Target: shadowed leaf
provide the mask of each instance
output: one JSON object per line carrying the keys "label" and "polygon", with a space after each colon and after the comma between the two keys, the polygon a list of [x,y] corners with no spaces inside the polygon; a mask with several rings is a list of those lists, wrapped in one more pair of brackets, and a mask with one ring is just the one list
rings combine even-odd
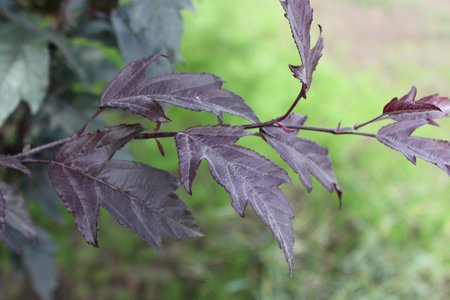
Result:
{"label": "shadowed leaf", "polygon": [[215,126],[217,127],[195,127],[176,135],[176,141],[179,157],[179,169],[181,181],[187,191],[191,193],[191,186],[201,160],[207,160],[211,174],[216,181],[225,188],[232,198],[232,206],[241,216],[245,215],[246,206],[249,202],[258,215],[269,227],[277,240],[280,247],[284,252],[291,271],[293,267],[293,244],[294,240],[292,224],[293,212],[286,198],[279,188],[281,184],[291,182],[286,172],[270,161],[257,153],[246,148],[233,144],[240,138],[249,134],[244,129],[237,127]]}
{"label": "shadowed leaf", "polygon": [[35,113],[39,108],[45,95],[49,80],[49,52],[46,42],[38,35],[19,26],[7,23],[3,23],[0,27],[0,99],[0,127],[7,117],[14,111],[21,100],[25,100],[30,106],[31,110]]}
{"label": "shadowed leaf", "polygon": [[20,161],[12,156],[10,156],[0,155],[0,167],[9,168],[17,170],[29,176],[31,176],[31,174],[30,170],[23,165]]}
{"label": "shadowed leaf", "polygon": [[5,215],[5,224],[21,233],[25,238],[30,239],[35,238],[35,230],[31,220],[31,218],[26,207],[24,199],[14,191],[12,187],[5,183],[0,181],[0,193],[2,194],[5,201],[6,208]]}

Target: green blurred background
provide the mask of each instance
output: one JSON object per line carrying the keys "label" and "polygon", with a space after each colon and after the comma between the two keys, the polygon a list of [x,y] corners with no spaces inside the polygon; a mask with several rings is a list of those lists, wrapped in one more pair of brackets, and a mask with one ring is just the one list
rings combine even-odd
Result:
{"label": "green blurred background", "polygon": [[[191,197],[179,190],[206,235],[202,239],[177,242],[167,241],[162,249],[154,250],[103,213],[101,217],[100,250],[88,246],[76,231],[72,218],[68,215],[62,227],[56,228],[49,223],[60,246],[57,256],[61,278],[55,299],[448,299],[450,295],[450,188],[448,176],[436,167],[419,160],[417,167],[395,152],[373,140],[350,136],[335,136],[319,133],[301,133],[329,149],[344,195],[342,210],[338,210],[337,197],[329,193],[316,182],[312,194],[307,194],[294,174],[290,173],[295,185],[284,187],[295,210],[295,254],[296,268],[291,278],[282,252],[268,229],[250,212],[244,220],[233,211],[227,194],[211,178],[204,162],[201,167]],[[395,96],[403,96],[414,83],[422,96],[438,92],[450,96],[450,2],[446,0],[349,0],[335,1],[316,0],[311,2],[315,10],[314,24],[320,23],[324,30],[325,50],[316,72],[308,100],[297,106],[296,113],[309,115],[308,125],[334,127],[341,121],[346,125],[352,125],[378,115],[385,103]],[[287,67],[288,63],[299,64],[299,58],[280,5],[277,0],[204,1],[195,1],[196,12],[184,11],[185,27],[178,70],[185,72],[205,71],[217,74],[227,81],[226,88],[242,96],[263,120],[274,118],[285,111],[297,94],[300,86]],[[153,141],[132,143],[131,147],[138,160],[177,173],[176,151],[172,140],[163,140],[167,158],[161,158]],[[198,124],[215,124],[215,116],[170,108],[169,115],[174,122],[163,127],[168,130],[175,130]],[[275,152],[255,138],[243,139],[241,144],[257,150],[287,168]],[[444,120],[441,128],[420,129],[417,133],[448,139],[450,121]],[[108,120],[113,123],[119,122],[117,114],[110,114]],[[139,118],[127,116],[125,120],[146,122]],[[238,124],[239,120],[228,116],[226,120]],[[376,125],[366,131],[376,131]]]}

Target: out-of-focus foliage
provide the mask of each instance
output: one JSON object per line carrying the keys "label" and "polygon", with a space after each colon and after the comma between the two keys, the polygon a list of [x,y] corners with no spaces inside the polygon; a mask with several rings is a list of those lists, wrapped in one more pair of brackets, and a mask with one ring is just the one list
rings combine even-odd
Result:
{"label": "out-of-focus foliage", "polygon": [[[120,4],[115,0],[95,1],[81,0],[41,1],[31,0],[11,1],[1,0],[0,8],[0,154],[14,154],[30,144],[38,145],[73,134],[85,121],[99,103],[99,97],[107,82],[112,79],[123,61],[121,53],[126,61],[154,54],[163,54],[168,56],[157,72],[162,73],[173,71],[178,54],[183,25],[180,10],[193,7],[189,0],[177,1],[136,0]],[[61,223],[64,219],[58,197],[49,184],[45,167],[35,166],[32,179],[20,178],[16,172],[0,170],[1,205],[6,208],[6,215],[1,217],[0,237],[12,250],[2,249],[1,261],[8,261],[7,257],[12,257],[16,273],[26,273],[27,281],[41,299],[52,299],[58,284],[57,272],[52,261],[57,248],[48,232],[43,228],[34,227],[28,214],[28,208],[32,210],[35,219],[39,219],[48,228],[52,228],[48,219]],[[9,274],[7,268],[0,271],[0,288],[7,298],[13,297],[12,289],[1,284]],[[11,158],[2,155],[2,165],[16,164]],[[118,156],[123,157],[130,156],[125,148]],[[26,291],[15,296],[22,298],[31,292]],[[45,153],[42,158],[51,157],[52,153]],[[14,168],[24,171],[17,163]],[[104,121],[96,121],[95,128]],[[132,42],[126,40],[127,35],[132,38]],[[15,189],[24,191],[22,196]],[[119,20],[118,15],[127,17]],[[126,30],[117,25],[118,21]]]}

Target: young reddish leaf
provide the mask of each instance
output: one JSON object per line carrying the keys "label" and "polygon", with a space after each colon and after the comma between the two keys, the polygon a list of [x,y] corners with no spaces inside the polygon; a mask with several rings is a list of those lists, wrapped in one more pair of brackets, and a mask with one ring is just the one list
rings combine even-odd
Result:
{"label": "young reddish leaf", "polygon": [[166,236],[172,239],[177,240],[186,238],[201,237],[202,233],[198,229],[194,219],[183,202],[174,192],[178,186],[177,178],[167,172],[144,165],[128,161],[118,161],[114,160],[106,163],[96,178],[95,186],[98,197],[101,203],[120,224],[134,232],[151,245],[157,247],[161,245],[161,237]]}
{"label": "young reddish leaf", "polygon": [[[297,137],[298,131],[289,134],[280,128],[266,128],[265,130],[268,134],[264,135],[265,139],[280,155],[299,176],[300,181],[310,193],[312,189],[312,181],[311,176],[313,176],[325,187],[331,192],[336,191],[340,199],[342,192],[337,181],[327,149],[309,140]],[[281,123],[286,126],[293,125],[303,125],[307,117],[292,114]]]}
{"label": "young reddish leaf", "polygon": [[82,234],[88,243],[97,246],[97,236],[98,226],[97,222],[99,211],[99,203],[96,196],[93,177],[100,171],[106,161],[110,160],[116,151],[122,147],[145,128],[139,125],[120,125],[115,127],[98,130],[95,132],[86,134],[64,145],[56,154],[49,166],[48,173],[52,183],[67,208],[74,216],[78,229]]}
{"label": "young reddish leaf", "polygon": [[144,117],[157,122],[167,122],[169,120],[165,114],[163,109],[158,102],[151,98],[139,94],[136,87],[143,81],[145,81],[147,67],[160,57],[158,56],[150,56],[143,59],[131,62],[123,69],[119,73],[109,84],[101,96],[101,107],[120,109],[138,114]]}
{"label": "young reddish leaf", "polygon": [[417,89],[413,86],[409,93],[399,99],[395,98],[386,105],[383,110],[383,114],[389,115],[393,119],[398,121],[415,119],[430,120],[447,117],[450,113],[450,99],[448,98],[437,95],[432,95],[416,100]]}
{"label": "young reddish leaf", "polygon": [[430,139],[426,138],[411,136],[414,131],[421,126],[427,124],[427,121],[423,120],[403,120],[405,121],[398,122],[384,126],[377,132],[377,140],[395,150],[402,152],[407,159],[414,164],[416,163],[416,157],[420,158],[436,165],[450,175],[450,142],[441,140]]}
{"label": "young reddish leaf", "polygon": [[286,172],[273,163],[257,153],[246,148],[233,144],[240,138],[249,134],[240,127],[215,126],[217,127],[195,127],[176,135],[176,141],[179,157],[179,170],[181,180],[186,190],[191,194],[191,186],[201,160],[207,160],[211,174],[216,181],[225,188],[232,198],[232,206],[241,216],[245,215],[246,205],[250,203],[258,215],[269,227],[277,240],[280,247],[284,252],[291,271],[293,267],[293,230],[292,226],[293,212],[286,198],[279,188],[280,184],[291,182]]}
{"label": "young reddish leaf", "polygon": [[416,102],[415,99],[417,92],[416,88],[412,86],[412,88],[408,94],[399,99],[395,98],[385,105],[383,112],[385,114],[407,113],[417,111],[434,110],[441,111],[440,108],[430,103],[423,102]]}
{"label": "young reddish leaf", "polygon": [[25,200],[21,196],[16,193],[12,187],[5,183],[0,181],[0,193],[2,194],[5,201],[5,224],[21,233],[25,238],[30,239],[35,238],[35,230],[32,223],[31,218],[25,204]]}
{"label": "young reddish leaf", "polygon": [[298,78],[304,85],[304,97],[310,87],[312,80],[312,75],[316,67],[321,56],[324,45],[323,39],[321,33],[322,29],[319,25],[320,34],[315,46],[311,49],[310,33],[313,16],[313,9],[311,8],[309,0],[286,0],[280,2],[285,12],[285,16],[289,21],[292,34],[300,55],[302,62],[302,66],[294,66],[290,65],[290,68],[296,78]]}
{"label": "young reddish leaf", "polygon": [[[154,103],[164,102],[194,111],[206,111],[214,113],[221,119],[223,113],[228,113],[242,117],[252,122],[258,122],[258,119],[250,108],[244,102],[242,98],[226,90],[222,89],[223,81],[219,78],[213,75],[205,73],[179,73],[162,75],[149,79],[145,79],[145,70],[148,65],[155,60],[154,55],[141,60],[135,61],[126,66],[121,72],[108,86],[102,96],[102,107],[120,108],[149,117],[141,111]],[[164,122],[169,119],[162,119],[149,118],[156,121]]]}
{"label": "young reddish leaf", "polygon": [[29,176],[31,176],[31,174],[30,170],[23,165],[20,161],[12,156],[10,156],[0,155],[0,167],[9,168],[17,170]]}

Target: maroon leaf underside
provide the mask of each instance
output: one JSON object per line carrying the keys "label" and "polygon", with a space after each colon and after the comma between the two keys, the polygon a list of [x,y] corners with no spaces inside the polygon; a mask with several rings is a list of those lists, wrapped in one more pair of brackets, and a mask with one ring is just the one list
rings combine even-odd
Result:
{"label": "maroon leaf underside", "polygon": [[78,229],[83,235],[88,243],[98,247],[98,222],[99,208],[101,204],[122,225],[134,232],[152,246],[160,246],[162,236],[166,236],[172,239],[177,239],[201,236],[193,218],[182,201],[173,193],[178,186],[176,178],[167,172],[129,161],[110,160],[115,152],[144,129],[139,125],[121,125],[85,135],[74,141],[63,146],[51,163],[49,169],[49,174],[53,184],[66,205],[67,209],[74,215]]}
{"label": "maroon leaf underside", "polygon": [[311,48],[311,41],[310,33],[313,16],[313,9],[311,8],[309,0],[288,0],[280,2],[285,12],[285,16],[289,21],[293,38],[295,42],[302,61],[302,66],[294,66],[290,65],[290,68],[296,78],[300,80],[303,83],[305,96],[312,83],[312,75],[322,55],[324,44],[321,32],[322,30],[319,25],[320,33],[315,46]]}
{"label": "maroon leaf underside", "polygon": [[255,114],[245,103],[242,98],[226,90],[222,89],[223,81],[216,76],[205,73],[178,73],[162,75],[149,79],[145,78],[146,68],[159,57],[151,56],[146,58],[132,62],[126,66],[108,86],[101,97],[101,107],[118,108],[139,114],[154,121],[163,122],[170,121],[164,114],[160,103],[167,103],[187,109],[197,111],[206,111],[214,113],[222,120],[222,113],[228,113],[242,117],[254,123],[259,121]]}
{"label": "maroon leaf underside", "polygon": [[417,157],[434,164],[450,175],[450,142],[446,141],[412,136],[411,135],[417,128],[428,123],[427,121],[414,119],[412,120],[405,120],[391,124],[382,127],[377,134],[377,140],[395,150],[402,152],[405,157],[412,163],[415,164]]}
{"label": "maroon leaf underside", "polygon": [[443,118],[448,116],[450,112],[450,99],[448,98],[437,95],[432,95],[424,97],[416,101],[417,89],[413,86],[409,92],[409,93],[399,99],[395,98],[385,105],[383,110],[383,114],[388,115],[393,119],[397,121],[418,119],[416,120],[430,120]]}
{"label": "maroon leaf underside", "polygon": [[68,211],[73,214],[78,228],[88,243],[98,247],[97,237],[98,227],[99,203],[97,199],[95,189],[92,183],[93,178],[98,174],[106,161],[110,160],[116,151],[122,147],[135,136],[145,129],[139,125],[120,125],[115,127],[99,130],[95,132],[86,134],[75,140],[64,145],[56,154],[49,166],[48,173],[52,183],[60,197],[61,197]]}
{"label": "maroon leaf underside", "polygon": [[[313,176],[330,192],[335,191],[341,199],[342,191],[339,185],[329,157],[327,149],[309,140],[297,137],[298,131],[289,133],[280,128],[266,128],[264,136],[266,141],[270,145],[279,153],[282,158],[298,175],[300,180],[309,193],[312,189],[312,181],[311,176]],[[287,119],[282,122],[282,125],[287,126],[291,125],[298,126],[303,125],[306,120],[306,116],[291,114]]]}
{"label": "maroon leaf underside", "polygon": [[30,170],[23,165],[20,161],[12,156],[0,155],[0,167],[9,168],[17,170],[29,176],[31,176],[31,174]]}
{"label": "maroon leaf underside", "polygon": [[272,162],[255,152],[246,148],[233,144],[240,138],[249,134],[241,127],[221,126],[214,127],[198,127],[192,128],[176,135],[176,141],[179,158],[179,169],[181,181],[187,191],[191,194],[191,187],[201,160],[205,159],[208,163],[210,172],[215,180],[231,195],[232,205],[238,214],[244,217],[247,204],[251,204],[257,214],[270,229],[277,240],[280,247],[284,252],[291,271],[293,267],[293,233],[292,220],[294,216],[288,201],[279,188],[281,184],[290,182],[287,173]]}

